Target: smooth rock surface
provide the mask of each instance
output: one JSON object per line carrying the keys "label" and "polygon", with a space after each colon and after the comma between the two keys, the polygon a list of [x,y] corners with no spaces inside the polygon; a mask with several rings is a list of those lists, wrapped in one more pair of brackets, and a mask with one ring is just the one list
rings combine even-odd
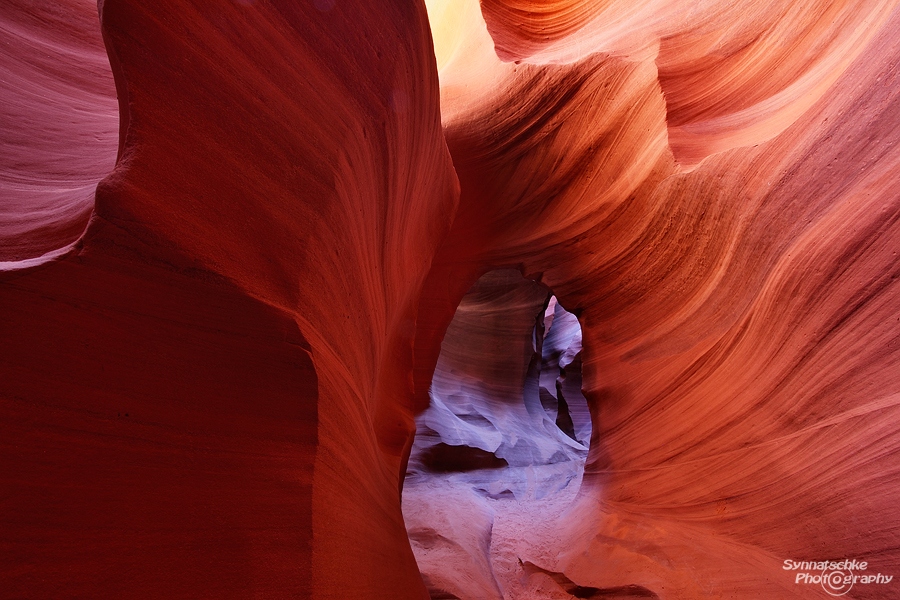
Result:
{"label": "smooth rock surface", "polygon": [[[11,597],[427,598],[401,511],[400,491],[414,439],[414,417],[429,410],[431,385],[441,354],[450,324],[463,296],[485,272],[512,268],[547,287],[582,324],[581,385],[591,410],[592,434],[580,496],[559,521],[533,515],[504,527],[503,489],[475,493],[473,530],[448,537],[470,566],[454,596],[562,597],[584,592],[678,599],[832,597],[819,585],[798,585],[783,561],[865,559],[869,572],[900,576],[900,518],[894,506],[900,479],[900,70],[898,1],[608,2],[501,0],[430,0],[433,38],[423,2],[271,1],[226,2],[103,0],[98,22],[92,1],[51,2],[6,2],[0,10],[0,270],[0,595]],[[488,581],[482,543],[492,509],[491,549],[509,548],[506,587]],[[896,583],[855,585],[845,597],[882,600],[898,596]],[[483,362],[519,377],[519,355]],[[422,488],[422,499],[440,500],[441,491]]]}
{"label": "smooth rock surface", "polygon": [[0,43],[4,49],[0,57],[0,119],[2,126],[0,158],[0,270],[23,268],[44,262],[68,250],[84,232],[93,209],[95,185],[112,171],[116,160],[118,117],[115,87],[100,32],[95,2],[80,0],[8,0],[0,8]]}
{"label": "smooth rock surface", "polygon": [[[439,123],[437,79],[424,7],[408,1],[377,7],[364,3],[223,3],[102,1],[99,21],[81,17],[97,9],[92,4],[58,5],[59,19],[34,18],[31,6],[18,7],[4,24],[26,22],[26,39],[54,38],[63,21],[100,57],[102,30],[120,100],[119,160],[97,189],[91,223],[77,247],[61,260],[3,276],[0,291],[2,443],[2,553],[0,579],[13,597],[247,597],[390,598],[426,596],[401,519],[399,492],[405,450],[413,431],[409,378],[416,299],[435,248],[449,225],[456,202],[456,182]],[[28,114],[39,122],[3,126],[4,136],[31,135],[33,147],[47,141],[54,116],[37,105]],[[81,65],[58,64],[50,87],[86,96],[68,83]],[[79,144],[91,168],[116,157]],[[44,181],[42,168],[21,164],[22,178]],[[33,74],[24,61],[16,73],[25,79]],[[95,110],[107,110],[108,98],[99,96]]]}

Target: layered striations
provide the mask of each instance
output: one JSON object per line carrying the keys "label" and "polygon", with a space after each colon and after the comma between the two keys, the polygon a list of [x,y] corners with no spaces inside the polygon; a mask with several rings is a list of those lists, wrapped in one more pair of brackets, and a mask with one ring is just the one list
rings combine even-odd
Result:
{"label": "layered striations", "polygon": [[82,0],[49,1],[45,2],[11,0],[0,7],[0,41],[4,49],[0,59],[0,124],[0,271],[34,265],[65,252],[84,233],[93,207],[95,185],[112,170],[116,159],[118,115],[114,84],[99,30],[95,3]]}
{"label": "layered striations", "polygon": [[[80,2],[5,4],[0,13],[4,39],[0,227],[0,423],[0,579],[8,596],[426,598],[404,527],[399,490],[413,438],[413,415],[425,411],[444,339],[453,350],[447,360],[470,366],[467,340],[448,329],[465,292],[487,271],[509,267],[545,284],[582,323],[583,386],[594,424],[581,500],[570,512],[497,526],[488,504],[474,501],[472,528],[447,539],[482,549],[470,556],[469,593],[560,598],[598,594],[682,599],[827,597],[821,586],[799,586],[782,561],[858,558],[887,575],[900,560],[897,494],[900,403],[900,182],[900,10],[895,2],[615,2],[432,1],[435,50],[422,4],[411,2],[205,2],[104,0],[100,19],[120,105],[116,169],[115,106],[93,8]],[[485,380],[497,369],[508,382],[522,374],[522,356],[485,354],[465,382],[438,376],[437,387],[506,393]],[[513,588],[499,589],[482,552],[488,535],[515,554],[502,567]],[[848,598],[893,598],[896,584],[854,586]],[[420,544],[439,540],[428,522],[416,521]],[[453,521],[449,496],[432,524]],[[512,539],[521,530],[534,533],[534,544]],[[487,339],[509,325],[496,318]]]}
{"label": "layered striations", "polygon": [[[675,46],[703,58],[703,38],[692,27],[662,39],[658,54],[617,52],[599,35],[593,45],[585,23],[570,29],[569,13],[558,14],[561,34],[555,43],[514,46],[537,15],[495,11],[496,3],[484,2],[484,13],[502,58],[517,58],[518,65],[485,54],[485,30],[474,27],[455,46],[476,49],[477,69],[449,59],[441,72],[445,129],[462,188],[458,217],[435,262],[420,314],[420,358],[425,365],[434,360],[431,332],[440,332],[460,291],[436,284],[449,277],[475,278],[484,267],[516,266],[547,284],[584,325],[585,392],[593,409],[594,432],[586,479],[590,488],[560,534],[555,531],[525,559],[547,571],[522,568],[535,593],[552,571],[579,585],[608,590],[637,586],[666,598],[826,596],[821,586],[799,586],[782,561],[863,557],[884,574],[896,563],[898,526],[890,500],[900,465],[894,457],[900,438],[893,432],[900,381],[897,307],[900,303],[896,249],[900,235],[896,171],[900,159],[896,32],[900,18],[893,5],[800,7],[839,25],[816,29],[809,19],[777,24],[778,34],[792,44],[773,44],[763,20],[723,15],[709,23],[724,40],[735,31],[750,31],[761,40],[752,69],[732,59],[732,76],[715,76],[729,61],[700,61],[712,70],[690,85],[669,51]],[[802,95],[805,107],[773,125],[766,111],[744,113],[766,136],[744,137],[745,126],[735,120],[732,142],[687,155],[674,129],[699,115],[714,117],[761,102],[774,88],[804,81],[804,69],[753,75],[769,61],[806,63],[819,77],[817,96]],[[890,588],[875,585],[854,587],[855,597],[890,598]],[[742,89],[739,107],[719,100]],[[825,49],[854,38],[847,52]]]}
{"label": "layered striations", "polygon": [[483,0],[484,16],[501,59],[541,64],[577,61],[592,53],[601,52],[631,60],[655,61],[667,107],[666,119],[670,144],[677,160],[685,166],[694,166],[710,154],[766,141],[779,134],[823,96],[884,25],[896,3],[889,0],[857,2],[766,0],[749,4],[718,1],[700,3],[668,0],[585,2],[578,0],[535,2],[531,0]]}

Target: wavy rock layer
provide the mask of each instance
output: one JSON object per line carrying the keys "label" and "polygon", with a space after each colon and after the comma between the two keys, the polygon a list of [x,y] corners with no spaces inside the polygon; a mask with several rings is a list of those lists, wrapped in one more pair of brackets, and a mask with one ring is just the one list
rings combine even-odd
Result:
{"label": "wavy rock layer", "polygon": [[[895,2],[668,3],[551,3],[537,13],[521,2],[487,0],[443,6],[462,29],[437,29],[434,56],[424,6],[411,2],[200,2],[105,0],[100,19],[120,103],[119,161],[96,191],[93,216],[81,242],[64,258],[0,278],[0,479],[0,577],[9,596],[425,598],[404,526],[398,494],[413,438],[413,414],[424,411],[445,333],[466,290],[492,268],[514,268],[548,286],[583,323],[583,386],[594,424],[581,502],[558,520],[523,519],[493,531],[515,555],[502,568],[523,594],[562,598],[575,592],[683,599],[825,597],[821,587],[797,585],[782,561],[859,558],[884,574],[900,563],[900,522],[893,506],[898,478],[900,247],[900,13]],[[22,267],[73,242],[89,217],[90,189],[112,164],[112,99],[98,38],[83,4],[7,4],[0,13],[10,51],[3,56],[3,185],[10,191],[0,221],[4,268]],[[491,515],[477,504],[476,532],[459,532],[445,545],[482,544]],[[895,597],[896,584],[854,586],[850,598]],[[476,554],[469,589],[497,594]],[[441,546],[421,521],[419,542]],[[538,542],[511,539],[520,531],[534,531]]]}
{"label": "wavy rock layer", "polygon": [[[533,56],[515,66],[483,55],[484,32],[476,29],[456,47],[476,49],[477,69],[449,60],[441,71],[445,129],[462,187],[459,214],[435,261],[420,313],[420,361],[434,365],[433,341],[465,283],[450,289],[437,283],[451,277],[472,281],[484,267],[517,265],[549,286],[580,318],[584,328],[585,392],[593,408],[594,437],[585,480],[590,491],[554,543],[521,558],[579,585],[605,590],[638,587],[668,598],[826,596],[820,586],[801,587],[782,567],[783,559],[865,557],[885,574],[897,560],[898,521],[889,505],[900,465],[894,456],[900,439],[893,430],[900,380],[897,307],[900,303],[896,250],[900,237],[896,169],[900,160],[896,32],[900,17],[895,9],[883,27],[872,26],[847,67],[826,70],[834,82],[806,111],[771,131],[772,140],[711,155],[689,173],[680,170],[666,76],[659,57],[596,55],[604,46],[579,46],[579,53],[544,64]],[[888,598],[891,588],[858,585],[856,597]],[[716,114],[717,99],[697,95],[695,112]],[[514,30],[531,16],[507,14],[500,26]],[[467,101],[463,82],[470,76],[473,94]],[[537,571],[522,569],[522,577],[544,577]],[[494,76],[494,92],[483,82]],[[491,3],[484,4],[491,28]]]}
{"label": "wavy rock layer", "polygon": [[0,270],[26,267],[51,258],[68,249],[84,232],[94,204],[94,190],[98,182],[112,171],[116,156],[118,117],[114,84],[97,23],[96,3],[74,0],[44,2],[11,0],[0,6],[0,41],[4,49],[0,62],[0,120],[0,198]]}
{"label": "wavy rock layer", "polygon": [[484,16],[501,59],[538,63],[575,62],[597,51],[634,60],[655,60],[667,107],[666,120],[671,148],[680,164],[694,166],[713,153],[767,141],[783,131],[825,94],[886,21],[896,3],[889,0],[857,2],[763,0],[750,5],[719,1],[700,3],[663,0],[594,2],[575,0],[536,2],[529,0],[483,0]]}

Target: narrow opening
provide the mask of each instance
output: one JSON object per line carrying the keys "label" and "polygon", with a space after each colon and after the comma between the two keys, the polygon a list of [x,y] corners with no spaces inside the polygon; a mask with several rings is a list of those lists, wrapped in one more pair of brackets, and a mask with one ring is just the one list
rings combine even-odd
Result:
{"label": "narrow opening", "polygon": [[581,327],[576,317],[564,309],[548,287],[526,279],[516,270],[495,270],[481,277],[463,298],[448,329],[432,382],[430,407],[417,418],[417,432],[404,485],[403,510],[411,545],[432,598],[504,598],[523,568],[519,558],[536,528],[551,521],[571,503],[580,486],[591,433],[590,415],[581,388]]}

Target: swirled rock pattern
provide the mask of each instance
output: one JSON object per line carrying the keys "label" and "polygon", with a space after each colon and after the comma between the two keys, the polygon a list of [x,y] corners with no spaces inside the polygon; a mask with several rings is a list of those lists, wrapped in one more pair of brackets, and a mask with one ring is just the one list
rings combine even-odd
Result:
{"label": "swirled rock pattern", "polygon": [[0,59],[0,119],[3,128],[0,161],[0,268],[6,270],[34,265],[65,252],[85,231],[94,203],[94,190],[98,182],[112,170],[116,159],[118,115],[114,84],[97,22],[96,6],[92,3],[76,0],[49,2],[11,0],[0,7],[0,41],[4,49]]}
{"label": "swirled rock pattern", "polygon": [[[678,599],[832,597],[819,585],[798,584],[784,560],[866,559],[869,572],[900,576],[900,522],[893,504],[900,478],[900,260],[900,10],[896,1],[625,2],[431,1],[432,37],[423,3],[253,0],[229,2],[103,0],[95,22],[92,2],[8,2],[0,9],[2,122],[0,233],[0,580],[8,597],[427,597],[402,521],[400,492],[418,413],[425,411],[442,343],[461,299],[482,274],[510,267],[547,286],[581,322],[583,383],[593,425],[585,482],[574,508],[500,523],[479,503],[472,530],[444,537],[420,521],[418,542],[441,550],[485,543],[512,553],[491,578],[482,553],[464,552],[471,574],[459,593],[558,598],[597,593]],[[899,583],[854,585],[847,598],[895,598]],[[118,94],[118,153],[113,133],[116,116],[101,34]]]}
{"label": "swirled rock pattern", "polygon": [[[797,585],[781,561],[792,556],[865,557],[885,573],[895,561],[898,526],[888,499],[900,465],[893,456],[900,439],[891,431],[898,399],[898,262],[897,145],[900,123],[895,36],[900,16],[892,4],[884,25],[866,28],[866,43],[853,46],[846,68],[827,69],[827,90],[798,115],[768,130],[769,142],[743,140],[727,151],[707,154],[699,166],[681,155],[672,131],[672,109],[663,52],[628,55],[562,35],[559,49],[570,41],[578,53],[547,58],[522,49],[516,63],[504,63],[484,50],[492,44],[483,27],[453,41],[454,47],[472,49],[476,67],[447,59],[441,70],[445,129],[462,187],[458,216],[428,280],[477,274],[483,266],[516,265],[546,283],[581,319],[584,329],[584,388],[593,410],[595,429],[582,504],[568,519],[567,533],[533,551],[531,562],[581,585],[601,589],[637,587],[671,598],[826,596],[822,587]],[[419,316],[423,346],[452,307],[454,290],[432,284]],[[486,1],[485,14],[499,49],[506,41],[495,27],[521,32],[533,15],[509,16],[497,26]],[[890,588],[874,585],[853,588],[857,597],[890,598]],[[698,110],[716,114],[715,96],[695,96]],[[760,112],[754,124],[764,126],[768,117]]]}
{"label": "swirled rock pattern", "polygon": [[655,60],[667,106],[666,120],[671,148],[680,163],[691,166],[713,153],[766,141],[781,132],[818,101],[885,24],[895,4],[889,0],[860,3],[852,2],[768,0],[749,5],[715,1],[703,3],[674,1],[608,2],[505,0],[483,0],[484,14],[500,58],[539,63],[574,62],[596,51],[635,60]]}

